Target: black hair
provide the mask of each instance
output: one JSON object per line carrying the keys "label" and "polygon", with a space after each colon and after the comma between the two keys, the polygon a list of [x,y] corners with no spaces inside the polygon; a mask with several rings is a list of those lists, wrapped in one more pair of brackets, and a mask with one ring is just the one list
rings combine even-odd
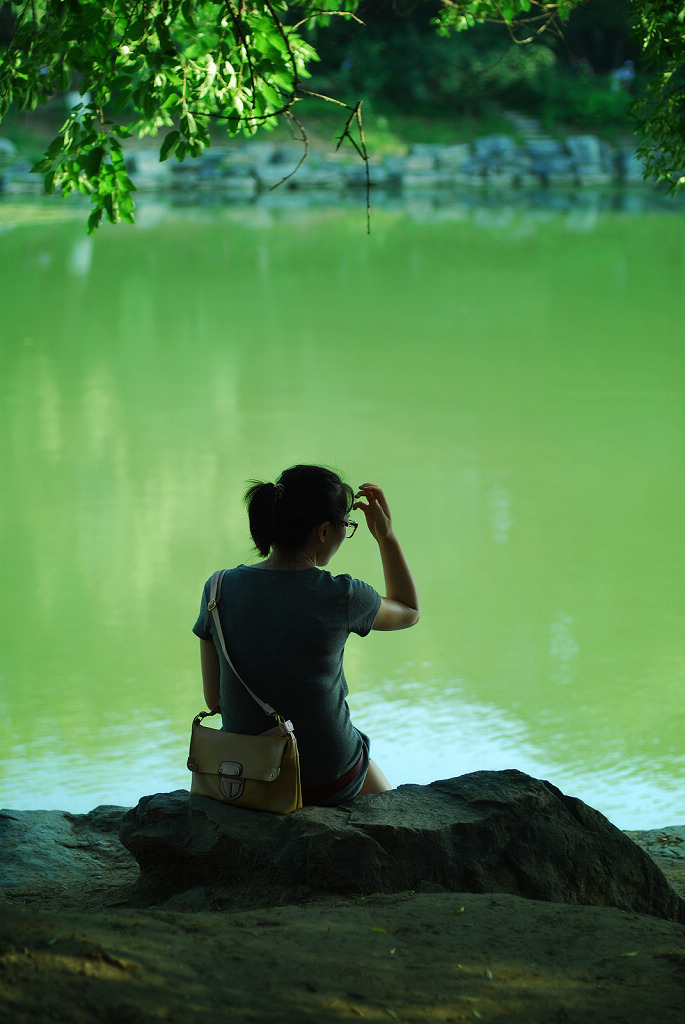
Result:
{"label": "black hair", "polygon": [[354,493],[351,487],[342,480],[338,474],[324,467],[308,465],[296,465],[284,471],[275,483],[252,481],[244,497],[247,508],[251,535],[256,549],[262,557],[267,557],[276,544],[291,553],[304,547],[313,527],[327,521],[335,525],[343,523],[352,508]]}

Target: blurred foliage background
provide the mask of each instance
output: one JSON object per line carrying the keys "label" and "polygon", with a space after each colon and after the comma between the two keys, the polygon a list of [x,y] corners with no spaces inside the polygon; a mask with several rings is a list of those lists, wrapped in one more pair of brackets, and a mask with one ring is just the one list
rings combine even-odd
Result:
{"label": "blurred foliage background", "polygon": [[[512,130],[502,119],[503,111],[517,111],[539,119],[548,132],[570,130],[595,132],[609,139],[633,135],[633,126],[627,114],[631,103],[640,90],[639,43],[634,37],[629,0],[606,0],[576,7],[559,31],[547,30],[530,44],[517,43],[502,24],[481,24],[446,37],[436,33],[436,20],[443,6],[437,0],[415,3],[393,0],[364,0],[358,10],[359,22],[340,17],[302,31],[305,38],[313,44],[321,59],[312,66],[307,88],[354,105],[363,98],[365,120],[380,145],[384,132],[412,141],[446,142],[489,131]],[[338,127],[341,113],[333,106],[304,99],[297,108],[310,124]],[[42,127],[38,117],[32,125],[10,113],[3,124],[3,134],[19,141]],[[10,5],[0,5],[0,47],[10,41],[12,28]],[[631,60],[638,71],[633,80],[620,82],[620,70]],[[60,106],[57,121],[65,109]]]}
{"label": "blurred foliage background", "polygon": [[357,10],[363,24],[337,19],[309,34],[321,58],[307,87],[354,103],[363,96],[367,114],[390,116],[408,114],[434,122],[492,122],[494,126],[502,110],[516,110],[538,118],[548,130],[571,128],[612,136],[632,133],[627,110],[640,83],[626,69],[626,62],[638,63],[640,47],[633,37],[628,0],[608,0],[574,9],[561,32],[546,31],[530,44],[517,43],[503,25],[485,24],[445,37],[436,34],[435,21],[441,5],[436,2],[401,9],[401,4],[369,0]]}

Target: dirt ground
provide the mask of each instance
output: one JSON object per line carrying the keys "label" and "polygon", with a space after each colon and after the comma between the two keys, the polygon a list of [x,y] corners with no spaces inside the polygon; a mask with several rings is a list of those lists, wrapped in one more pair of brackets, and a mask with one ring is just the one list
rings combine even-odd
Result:
{"label": "dirt ground", "polygon": [[[91,881],[75,887],[57,887],[0,905],[0,1021],[4,1024],[143,1024],[147,1022],[317,1024],[357,1021],[433,1024],[480,1021],[550,1024],[679,1024],[685,1021],[685,926],[612,909],[543,903],[512,896],[420,892],[307,901],[261,909],[239,907],[212,913],[163,907],[142,909],[130,906],[131,868],[113,886]],[[649,851],[680,895],[685,896],[685,861],[661,857],[654,841]],[[663,835],[664,853],[673,838]]]}

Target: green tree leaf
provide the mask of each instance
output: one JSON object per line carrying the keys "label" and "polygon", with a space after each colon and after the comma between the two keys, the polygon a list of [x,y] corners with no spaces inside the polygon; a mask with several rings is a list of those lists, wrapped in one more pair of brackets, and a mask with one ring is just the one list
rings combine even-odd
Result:
{"label": "green tree leaf", "polygon": [[168,132],[160,148],[160,162],[167,160],[176,150],[181,140],[181,132],[175,129],[169,132]]}

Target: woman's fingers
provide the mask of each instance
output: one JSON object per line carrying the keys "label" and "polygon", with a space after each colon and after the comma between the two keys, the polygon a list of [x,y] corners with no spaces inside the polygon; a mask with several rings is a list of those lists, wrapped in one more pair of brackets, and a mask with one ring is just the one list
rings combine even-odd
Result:
{"label": "woman's fingers", "polygon": [[361,496],[363,492],[366,496],[373,496],[375,492],[382,494],[382,489],[376,485],[372,483],[365,483],[360,485],[357,497]]}
{"label": "woman's fingers", "polygon": [[369,528],[373,535],[378,538],[387,536],[391,520],[390,513],[384,493],[378,485],[368,482],[360,486],[355,498],[367,499],[364,501],[355,501],[353,508],[363,511]]}
{"label": "woman's fingers", "polygon": [[369,502],[369,507],[374,508],[381,509],[386,516],[390,519],[390,510],[385,496],[381,487],[376,483],[362,483],[359,488],[355,498],[366,498]]}
{"label": "woman's fingers", "polygon": [[385,513],[389,515],[387,502],[383,490],[377,485],[369,482],[361,484],[355,498],[366,497],[371,504],[377,501]]}

